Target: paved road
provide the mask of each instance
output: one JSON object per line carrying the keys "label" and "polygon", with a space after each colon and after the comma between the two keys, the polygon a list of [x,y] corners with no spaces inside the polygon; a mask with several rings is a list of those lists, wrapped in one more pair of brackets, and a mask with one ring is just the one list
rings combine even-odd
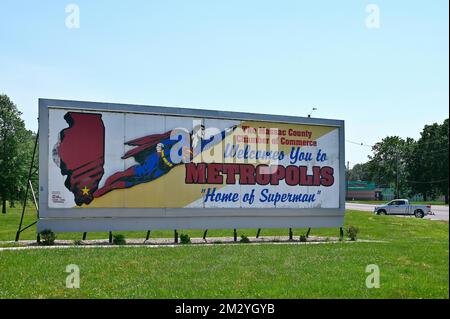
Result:
{"label": "paved road", "polygon": [[[432,212],[436,213],[434,214],[436,215],[429,215],[424,218],[428,219],[435,220],[440,220],[449,221],[449,206],[445,206],[435,205],[436,206],[432,206]],[[346,203],[346,208],[348,209],[364,211],[373,212],[374,210],[375,205],[371,204]]]}

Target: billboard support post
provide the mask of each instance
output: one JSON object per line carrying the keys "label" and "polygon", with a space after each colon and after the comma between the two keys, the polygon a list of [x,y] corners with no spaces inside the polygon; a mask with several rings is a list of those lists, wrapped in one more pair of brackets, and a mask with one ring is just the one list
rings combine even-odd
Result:
{"label": "billboard support post", "polygon": [[256,236],[256,238],[260,238],[259,237],[261,231],[261,228],[258,228]]}
{"label": "billboard support post", "polygon": [[206,236],[207,236],[208,229],[206,229],[203,234],[203,240],[206,240]]}
{"label": "billboard support post", "polygon": [[[38,132],[35,140],[33,152],[29,170],[26,189],[22,207],[22,211],[20,221],[18,228],[18,232],[17,230],[15,239],[16,243],[18,241],[20,237],[20,233],[25,230],[37,223],[37,221],[27,226],[23,229],[22,228],[23,220],[26,208],[28,193],[31,185],[31,189],[33,194],[38,219],[39,217],[39,211],[38,206],[35,199],[34,191],[32,188],[31,178],[34,172],[33,173],[34,165],[34,160],[36,155],[36,151],[38,143],[39,137],[39,132]],[[38,243],[39,241],[39,236],[37,239]]]}
{"label": "billboard support post", "polygon": [[152,231],[148,230],[147,232],[145,241],[148,241],[150,236],[150,232]]}
{"label": "billboard support post", "polygon": [[310,234],[311,230],[311,228],[308,228],[307,232],[305,237],[308,238]]}
{"label": "billboard support post", "polygon": [[35,193],[34,188],[33,188],[31,180],[28,180],[29,186],[30,184],[30,189],[32,194],[33,200],[33,201],[34,204],[37,212],[39,209],[38,204]]}

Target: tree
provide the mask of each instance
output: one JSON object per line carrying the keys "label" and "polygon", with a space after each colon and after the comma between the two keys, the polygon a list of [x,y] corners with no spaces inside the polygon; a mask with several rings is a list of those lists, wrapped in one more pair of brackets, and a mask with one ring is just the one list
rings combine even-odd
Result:
{"label": "tree", "polygon": [[2,206],[2,213],[6,214],[6,200],[17,199],[21,190],[21,184],[27,181],[23,180],[22,168],[29,160],[23,157],[27,147],[27,137],[29,133],[25,128],[24,121],[20,118],[21,114],[16,105],[5,95],[0,95],[0,195]]}
{"label": "tree", "polygon": [[446,119],[442,125],[440,125],[439,134],[439,139],[437,144],[438,150],[436,150],[435,154],[439,154],[441,155],[436,155],[438,160],[438,168],[436,172],[436,176],[440,181],[436,185],[441,194],[445,195],[445,203],[449,205],[449,141],[449,119]]}
{"label": "tree", "polygon": [[357,181],[369,181],[372,179],[372,175],[369,169],[369,167],[368,163],[363,163],[361,164],[355,164],[352,169],[351,168],[348,172],[348,177],[347,175],[348,180]]}
{"label": "tree", "polygon": [[[24,198],[27,186],[28,177],[35,141],[37,137],[36,133],[26,129],[23,133],[25,135],[21,137],[22,143],[18,151],[18,158],[22,159],[21,161],[17,161],[13,164],[15,165],[14,169],[18,177],[17,192],[13,194],[9,199],[11,201],[20,201]],[[37,190],[38,184],[38,177],[36,173],[31,176],[31,181],[34,190]],[[38,168],[38,151],[36,148],[36,154],[34,160],[34,169]],[[32,201],[32,195],[30,191],[28,194],[28,199]],[[34,194],[38,197],[38,191]]]}
{"label": "tree", "polygon": [[410,137],[405,140],[397,136],[388,136],[372,147],[373,154],[367,163],[355,165],[352,170],[346,170],[347,178],[351,180],[364,180],[373,181],[378,184],[387,185],[395,188],[395,194],[397,198],[404,194],[409,197],[415,194],[421,194],[426,201],[439,195],[444,195],[447,205],[449,200],[449,121],[447,118],[442,124],[435,123],[431,125],[425,125],[417,142]]}
{"label": "tree", "polygon": [[446,203],[448,203],[449,190],[448,187],[449,161],[449,135],[448,118],[440,125],[436,123],[430,125],[426,125],[421,133],[421,136],[417,143],[412,157],[408,165],[409,177],[409,182],[413,191],[422,195],[426,201],[430,197],[434,198],[437,195],[444,195]]}
{"label": "tree", "polygon": [[394,187],[395,191],[395,195],[398,199],[402,195],[406,195],[409,191],[407,180],[408,174],[406,168],[408,160],[414,152],[414,146],[416,142],[412,139],[408,138],[405,140],[397,136],[388,136],[373,146],[372,150],[374,154],[370,156],[367,165],[370,176],[374,182]]}

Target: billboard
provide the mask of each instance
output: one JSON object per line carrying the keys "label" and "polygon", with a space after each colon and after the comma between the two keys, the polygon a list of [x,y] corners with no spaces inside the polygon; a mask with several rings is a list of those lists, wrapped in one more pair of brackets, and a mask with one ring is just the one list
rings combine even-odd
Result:
{"label": "billboard", "polygon": [[344,159],[344,121],[284,116],[133,105],[39,99],[39,162],[40,204],[38,230],[49,228],[55,231],[100,231],[166,229],[193,229],[304,227],[341,227],[343,223],[345,190]]}

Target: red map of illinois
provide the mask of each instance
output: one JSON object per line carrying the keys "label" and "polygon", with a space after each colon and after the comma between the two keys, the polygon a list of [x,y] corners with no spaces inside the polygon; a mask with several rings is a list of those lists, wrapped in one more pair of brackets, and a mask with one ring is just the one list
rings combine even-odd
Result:
{"label": "red map of illinois", "polygon": [[101,114],[69,112],[63,117],[70,126],[60,132],[60,140],[55,150],[55,155],[59,160],[59,165],[62,175],[67,175],[65,182],[65,186],[74,194],[76,205],[89,204],[93,199],[94,192],[98,189],[98,185],[104,173],[104,169],[105,129]]}

